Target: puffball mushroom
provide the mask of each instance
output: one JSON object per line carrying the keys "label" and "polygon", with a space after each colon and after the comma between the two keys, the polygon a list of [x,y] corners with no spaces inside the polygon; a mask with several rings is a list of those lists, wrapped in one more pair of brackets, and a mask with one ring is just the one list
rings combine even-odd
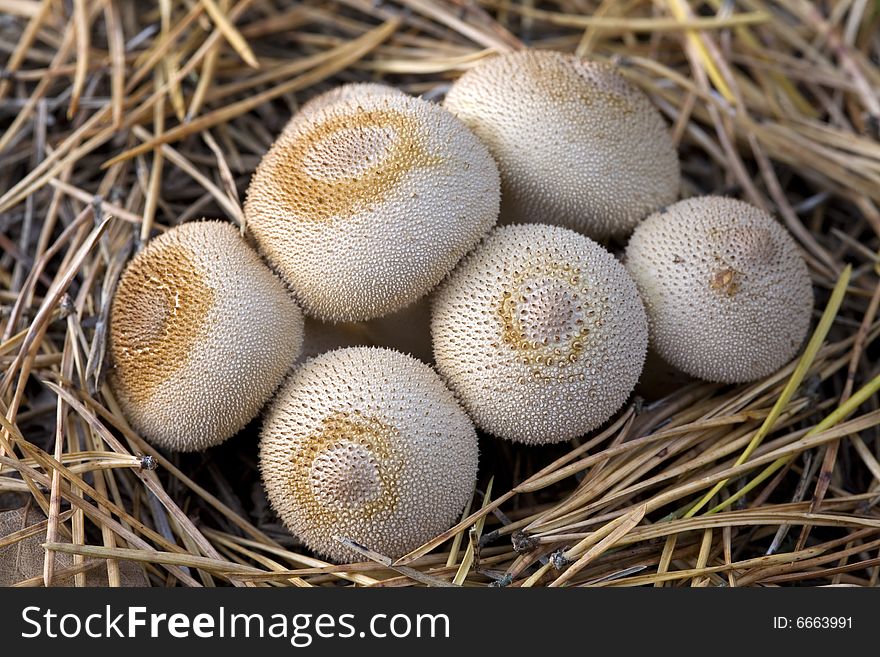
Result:
{"label": "puffball mushroom", "polygon": [[249,188],[244,209],[248,227],[263,253],[292,288],[308,314],[324,321],[361,321],[395,312],[428,293],[480,239],[496,221],[501,197],[498,169],[485,147],[465,126],[442,107],[417,98],[386,94],[336,102],[313,112],[284,131],[260,163]]}
{"label": "puffball mushroom", "polygon": [[456,80],[443,103],[485,142],[498,164],[502,180],[502,220],[513,223],[553,223],[572,228],[598,240],[628,234],[647,214],[678,199],[680,174],[677,152],[665,122],[645,94],[626,81],[613,66],[554,51],[527,50],[486,59]]}
{"label": "puffball mushroom", "polygon": [[152,240],[127,266],[120,279],[111,310],[109,331],[110,383],[128,420],[145,438],[157,445],[179,451],[198,451],[225,441],[253,419],[280,383],[302,347],[303,315],[278,277],[273,274],[232,225],[218,220],[183,224]]}
{"label": "puffball mushroom", "polygon": [[708,196],[683,200],[649,217],[633,234],[626,251],[626,266],[639,287],[648,314],[652,345],[665,360],[688,374],[706,380],[728,383],[751,381],[771,374],[794,357],[808,330],[813,307],[813,294],[807,267],[791,235],[769,215],[748,203],[726,197]]}
{"label": "puffball mushroom", "polygon": [[[0,511],[0,546],[12,535],[24,531],[27,535],[0,548],[0,587],[9,587],[23,581],[42,577],[46,552],[42,546],[46,539],[46,526],[36,526],[46,521],[45,515],[33,507],[23,507],[6,511]],[[118,561],[121,587],[149,587],[149,582],[142,568],[135,561]],[[55,552],[56,575],[53,579],[52,586],[59,587],[74,587],[74,575],[64,577],[59,573],[64,569],[73,566],[73,556],[67,553]],[[87,586],[108,587],[108,576],[106,567],[102,564],[98,568],[85,572]]]}
{"label": "puffball mushroom", "polygon": [[639,378],[646,351],[648,337],[646,317],[635,286],[620,263],[597,243],[571,230],[555,226],[530,224],[498,227],[456,269],[435,294],[432,315],[432,337],[437,367],[479,428],[497,436],[528,444],[552,443],[574,438],[602,424],[623,405]]}
{"label": "puffball mushroom", "polygon": [[398,558],[453,525],[471,495],[477,476],[477,439],[475,427],[433,369],[412,357],[392,350],[367,347],[353,347],[332,351],[309,361],[294,371],[268,410],[260,437],[260,471],[270,502],[290,531],[315,551],[340,562],[362,559],[359,555],[336,540],[343,536],[392,558]]}

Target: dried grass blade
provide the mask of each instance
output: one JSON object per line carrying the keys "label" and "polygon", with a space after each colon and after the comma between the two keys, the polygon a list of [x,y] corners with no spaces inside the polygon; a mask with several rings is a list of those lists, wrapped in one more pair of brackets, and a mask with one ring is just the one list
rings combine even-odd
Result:
{"label": "dried grass blade", "polygon": [[73,0],[74,11],[72,21],[76,36],[76,50],[75,71],[69,108],[67,113],[68,119],[73,118],[79,107],[79,102],[86,79],[89,63],[89,52],[90,46],[89,23],[85,0]]}
{"label": "dried grass blade", "polygon": [[574,563],[567,567],[564,573],[547,586],[552,587],[560,587],[567,583],[579,572],[595,559],[611,548],[624,536],[642,521],[647,511],[647,506],[642,504],[629,513],[608,524],[603,530],[609,530],[606,536],[584,552],[583,549],[593,541],[595,535],[592,535],[570,550],[566,552],[564,556],[569,559],[582,554]]}
{"label": "dried grass blade", "polygon": [[393,34],[399,25],[400,20],[390,20],[359,38],[336,48],[326,53],[326,62],[307,73],[267,91],[197,118],[190,122],[167,131],[163,134],[106,161],[101,167],[104,168],[147,152],[161,145],[176,141],[186,136],[228,121],[281,95],[307,87],[320,81],[360,59]]}
{"label": "dried grass blade", "polygon": [[[476,546],[480,538],[485,521],[486,515],[482,515],[476,522],[473,529],[469,533],[470,542],[466,549],[460,565],[453,579],[453,583],[459,586],[463,584],[474,562],[476,551]],[[494,482],[494,475],[489,481],[483,499],[482,509],[485,509],[490,504],[492,487]]]}
{"label": "dried grass blade", "polygon": [[238,30],[232,23],[224,12],[213,0],[200,0],[207,13],[229,43],[249,66],[255,68],[259,68],[259,64],[256,57],[247,42]]}

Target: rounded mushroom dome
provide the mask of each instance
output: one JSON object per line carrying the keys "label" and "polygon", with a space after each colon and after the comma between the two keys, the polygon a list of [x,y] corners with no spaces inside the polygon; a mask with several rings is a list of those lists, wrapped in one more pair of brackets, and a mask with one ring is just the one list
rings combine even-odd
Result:
{"label": "rounded mushroom dome", "polygon": [[595,62],[562,52],[529,50],[488,58],[467,72],[453,84],[443,103],[484,141],[497,161],[502,181],[501,219],[510,223],[552,223],[569,227],[598,240],[628,234],[647,214],[678,199],[680,176],[678,156],[666,123],[645,94],[620,76],[612,65]]}
{"label": "rounded mushroom dome", "polygon": [[392,558],[400,557],[453,525],[470,497],[476,481],[478,451],[475,427],[433,369],[412,357],[392,350],[369,347],[354,347],[334,350],[311,360],[295,370],[270,406],[261,432],[260,469],[269,500],[290,531],[317,552],[341,562],[361,559],[355,552],[345,547],[336,537],[345,537]]}
{"label": "rounded mushroom dome", "polygon": [[639,378],[647,349],[647,322],[635,285],[619,262],[610,253],[590,239],[566,228],[537,224],[498,227],[459,266],[435,294],[432,315],[432,336],[437,367],[479,427],[499,437],[530,444],[553,443],[576,437],[601,425],[624,404]]}
{"label": "rounded mushroom dome", "polygon": [[648,314],[652,345],[665,360],[688,374],[706,380],[728,383],[751,381],[769,375],[793,358],[807,334],[813,307],[813,296],[809,272],[794,240],[779,223],[763,211],[743,201],[716,196],[685,199],[649,217],[633,234],[626,251],[626,266],[639,287]]}
{"label": "rounded mushroom dome", "polygon": [[442,107],[417,98],[386,94],[339,101],[314,111],[284,131],[260,163],[249,188],[245,208],[246,223],[263,253],[293,289],[308,314],[324,321],[359,321],[381,316],[403,308],[429,292],[479,240],[497,220],[500,197],[499,171],[485,146],[463,124]]}
{"label": "rounded mushroom dome", "polygon": [[255,417],[279,384],[302,347],[303,315],[283,285],[229,223],[218,221],[185,223],[150,241],[144,250],[129,262],[119,281],[111,309],[109,331],[110,383],[126,416],[136,430],[153,444],[179,451],[198,451],[225,441]]}
{"label": "rounded mushroom dome", "polygon": [[380,96],[407,96],[404,92],[397,88],[385,84],[365,82],[359,82],[340,85],[313,97],[301,106],[298,112],[292,118],[284,130],[292,130],[300,122],[308,118],[312,113],[341,101],[359,101],[365,98]]}

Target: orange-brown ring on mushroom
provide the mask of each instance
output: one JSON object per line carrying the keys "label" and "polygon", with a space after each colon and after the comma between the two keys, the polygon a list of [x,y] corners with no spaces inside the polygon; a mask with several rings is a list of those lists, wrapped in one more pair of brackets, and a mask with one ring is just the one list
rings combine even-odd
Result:
{"label": "orange-brown ring on mushroom", "polygon": [[584,349],[584,342],[591,329],[585,319],[591,311],[578,305],[573,310],[579,314],[573,322],[580,327],[573,335],[556,336],[566,338],[552,344],[539,343],[528,339],[517,312],[528,290],[523,289],[527,281],[534,278],[550,279],[560,282],[571,291],[575,302],[583,303],[587,295],[587,289],[580,270],[568,264],[549,263],[542,265],[535,265],[513,273],[511,283],[506,285],[497,303],[497,314],[501,323],[501,338],[509,347],[517,352],[521,362],[529,365],[566,366],[577,361]]}
{"label": "orange-brown ring on mushroom", "polygon": [[[442,163],[442,158],[427,153],[422,145],[409,136],[421,134],[422,128],[418,121],[398,111],[383,109],[373,109],[356,113],[331,117],[319,122],[293,137],[266,159],[268,165],[264,178],[277,182],[277,188],[287,206],[298,212],[297,219],[324,221],[335,218],[346,218],[366,209],[372,203],[380,203],[399,186],[405,174],[415,167],[431,167]],[[323,180],[310,175],[306,168],[306,162],[318,143],[330,139],[344,131],[365,131],[374,129],[387,130],[394,132],[390,147],[378,161],[359,174],[348,177],[338,177],[332,180]],[[252,224],[252,228],[259,230],[259,224]]]}
{"label": "orange-brown ring on mushroom", "polygon": [[[194,345],[204,336],[206,319],[214,303],[214,291],[206,282],[207,274],[192,251],[180,244],[161,245],[161,258],[151,257],[134,258],[120,281],[111,310],[110,354],[113,366],[111,373],[117,390],[136,403],[146,402],[158,387],[187,363]],[[173,263],[173,271],[161,264]]]}
{"label": "orange-brown ring on mushroom", "polygon": [[[303,439],[301,447],[292,453],[290,458],[291,466],[287,479],[292,498],[298,501],[298,505],[305,517],[304,524],[312,528],[331,529],[340,522],[345,511],[354,511],[359,517],[370,519],[385,513],[393,513],[399,502],[399,478],[404,462],[393,447],[394,443],[399,440],[399,430],[377,418],[354,413],[338,411],[325,417],[318,432]],[[336,506],[323,502],[313,489],[311,473],[313,465],[321,454],[339,445],[345,441],[359,445],[373,454],[379,480],[379,491],[376,496],[354,507]]]}
{"label": "orange-brown ring on mushroom", "polygon": [[[623,114],[628,115],[633,113],[634,109],[624,93],[616,93],[612,90],[602,90],[587,80],[572,66],[547,66],[543,60],[526,56],[520,61],[523,68],[537,83],[534,87],[552,98],[562,107],[576,99],[585,106],[592,107],[597,100],[601,100],[615,107]],[[600,70],[613,80],[618,71],[612,64],[593,63],[596,69]],[[575,95],[571,93],[572,88],[579,90]],[[575,118],[580,120],[582,115],[576,114]]]}

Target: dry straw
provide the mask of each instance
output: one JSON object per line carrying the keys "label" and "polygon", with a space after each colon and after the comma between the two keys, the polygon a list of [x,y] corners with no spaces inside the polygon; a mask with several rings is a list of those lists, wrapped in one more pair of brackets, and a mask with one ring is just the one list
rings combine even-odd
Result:
{"label": "dry straw", "polygon": [[[165,0],[149,7],[136,3],[0,0],[0,508],[28,505],[47,519],[0,536],[0,547],[10,547],[38,532],[46,548],[43,576],[23,580],[22,586],[62,581],[120,583],[120,561],[142,568],[153,585],[322,586],[684,586],[877,585],[880,574],[880,317],[880,5],[859,0],[823,4],[797,0],[723,2],[570,0],[516,4],[501,0],[337,0],[282,4],[256,0]],[[760,382],[736,386],[692,382],[656,393],[646,388],[603,428],[571,443],[534,449],[485,438],[481,443],[481,474],[471,505],[458,525],[396,562],[366,546],[349,545],[363,560],[335,565],[318,559],[282,529],[260,493],[252,435],[197,456],[160,454],[131,430],[105,381],[107,319],[114,288],[126,261],[152,236],[180,222],[214,215],[241,224],[243,195],[256,164],[291,114],[307,99],[345,81],[381,81],[437,101],[455,78],[484,57],[525,47],[560,49],[612,63],[662,111],[680,152],[683,194],[719,193],[737,196],[779,217],[806,256],[817,299],[811,341],[801,357]]]}

